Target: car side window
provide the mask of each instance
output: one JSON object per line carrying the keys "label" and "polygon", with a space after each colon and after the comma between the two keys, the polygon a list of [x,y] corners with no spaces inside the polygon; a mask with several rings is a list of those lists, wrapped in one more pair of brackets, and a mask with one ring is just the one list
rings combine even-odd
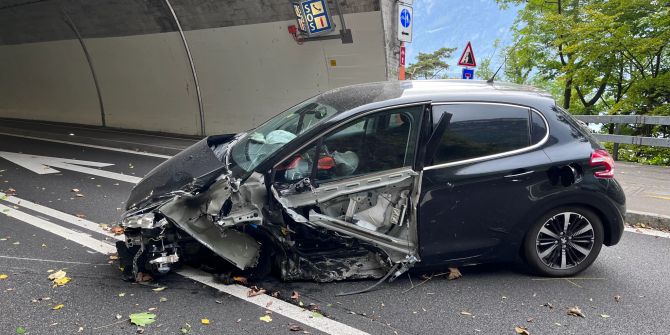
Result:
{"label": "car side window", "polygon": [[449,163],[497,154],[528,147],[530,142],[529,109],[515,106],[492,104],[450,104],[433,106],[434,120],[439,120],[442,113],[451,113],[451,120],[439,143],[434,156],[434,164]]}
{"label": "car side window", "polygon": [[275,180],[279,182],[294,182],[311,176],[313,167],[316,161],[316,180],[320,182],[387,170],[413,165],[416,151],[416,145],[423,106],[414,106],[380,112],[356,119],[336,129],[323,137],[319,150],[318,158],[314,153],[318,140],[283,162],[276,167]]}

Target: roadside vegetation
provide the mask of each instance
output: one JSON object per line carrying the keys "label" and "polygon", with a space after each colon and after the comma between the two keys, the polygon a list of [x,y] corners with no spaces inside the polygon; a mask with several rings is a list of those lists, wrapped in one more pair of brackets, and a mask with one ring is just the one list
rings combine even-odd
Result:
{"label": "roadside vegetation", "polygon": [[[598,115],[639,115],[670,116],[670,2],[657,0],[554,0],[496,0],[502,9],[512,5],[522,5],[511,31],[514,40],[492,59],[483,59],[477,69],[477,78],[489,78],[504,63],[496,79],[543,88],[552,94],[559,105],[573,114]],[[416,63],[409,65],[407,73],[414,79],[439,78],[448,66],[444,60],[452,55],[453,49],[443,48],[431,54],[419,53]],[[618,159],[648,164],[670,166],[670,148],[629,145],[618,145]],[[619,134],[651,137],[670,138],[670,126],[636,125],[620,125]],[[604,124],[598,131],[611,134],[616,132],[614,124]],[[614,146],[610,143],[606,147],[612,152]]]}

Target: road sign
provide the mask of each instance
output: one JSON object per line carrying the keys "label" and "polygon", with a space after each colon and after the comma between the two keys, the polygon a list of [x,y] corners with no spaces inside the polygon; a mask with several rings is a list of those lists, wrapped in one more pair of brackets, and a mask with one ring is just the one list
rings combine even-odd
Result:
{"label": "road sign", "polygon": [[458,64],[460,66],[472,67],[476,67],[476,62],[474,54],[472,48],[471,44],[468,40],[468,42],[465,49],[463,53],[459,59]]}
{"label": "road sign", "polygon": [[310,37],[324,34],[332,32],[335,28],[335,26],[332,21],[326,0],[303,0],[305,1],[293,2],[292,4],[300,32],[305,36]]}
{"label": "road sign", "polygon": [[142,179],[138,177],[103,170],[95,168],[105,167],[115,165],[113,164],[52,157],[25,154],[0,151],[0,157],[1,157],[38,174],[46,174],[59,173],[60,171],[53,168],[56,168],[68,170],[126,182],[131,183],[137,183]]}
{"label": "road sign", "polygon": [[411,6],[402,3],[398,3],[398,20],[397,24],[398,28],[398,40],[405,42],[412,42],[413,11]]}
{"label": "road sign", "polygon": [[406,57],[405,58],[406,53],[405,46],[401,46],[400,49],[400,65],[404,65],[403,66],[407,63],[405,63]]}
{"label": "road sign", "polygon": [[470,68],[463,68],[462,73],[462,79],[467,79],[472,80],[474,76],[474,69]]}

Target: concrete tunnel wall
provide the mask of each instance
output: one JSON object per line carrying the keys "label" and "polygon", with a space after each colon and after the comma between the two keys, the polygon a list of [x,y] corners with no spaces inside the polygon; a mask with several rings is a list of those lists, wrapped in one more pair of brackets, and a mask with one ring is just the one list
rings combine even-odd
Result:
{"label": "concrete tunnel wall", "polygon": [[[370,2],[367,6],[347,9],[352,13],[345,14],[346,24],[352,30],[354,44],[342,44],[340,40],[309,42],[298,45],[287,32],[287,27],[295,22],[291,19],[274,21],[280,14],[259,23],[233,22],[228,26],[189,30],[185,32],[197,71],[202,96],[206,130],[208,134],[237,132],[248,129],[296,103],[326,90],[355,83],[384,80],[389,77],[387,59],[392,50],[387,43],[379,4]],[[83,31],[83,36],[97,76],[103,102],[107,126],[195,135],[200,133],[200,119],[196,92],[187,57],[178,32],[168,31],[140,34],[131,31],[123,36],[90,37]],[[0,94],[0,117],[5,117],[98,125],[102,125],[99,102],[90,69],[78,40],[63,36],[40,38],[0,38]],[[58,17],[50,23],[65,25]],[[288,2],[281,2],[282,6],[290,9]],[[45,36],[44,32],[30,36]],[[336,15],[333,22],[340,23]]]}

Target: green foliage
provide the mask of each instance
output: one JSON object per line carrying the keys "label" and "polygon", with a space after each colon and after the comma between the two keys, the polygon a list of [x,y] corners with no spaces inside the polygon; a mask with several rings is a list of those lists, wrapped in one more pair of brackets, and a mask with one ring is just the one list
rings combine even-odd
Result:
{"label": "green foliage", "polygon": [[[558,0],[554,1],[536,0],[497,0],[501,8],[523,4],[513,27],[514,43],[503,51],[507,58],[504,74],[508,81],[542,87],[553,94],[560,105],[574,114],[611,114],[670,115],[670,7],[666,1],[632,0]],[[627,146],[621,153],[621,159],[666,165],[670,153],[669,149],[644,147],[632,149]],[[623,125],[629,135],[643,136],[670,137],[667,127]],[[607,124],[606,129],[614,129]]]}
{"label": "green foliage", "polygon": [[416,63],[410,64],[409,65],[406,72],[409,79],[429,79],[442,78],[444,73],[449,67],[447,60],[456,49],[457,48],[449,48],[443,47],[431,53],[425,53],[419,52]]}
{"label": "green foliage", "polygon": [[155,322],[156,315],[152,313],[143,312],[139,313],[129,314],[130,322],[133,324],[143,327],[147,325]]}

